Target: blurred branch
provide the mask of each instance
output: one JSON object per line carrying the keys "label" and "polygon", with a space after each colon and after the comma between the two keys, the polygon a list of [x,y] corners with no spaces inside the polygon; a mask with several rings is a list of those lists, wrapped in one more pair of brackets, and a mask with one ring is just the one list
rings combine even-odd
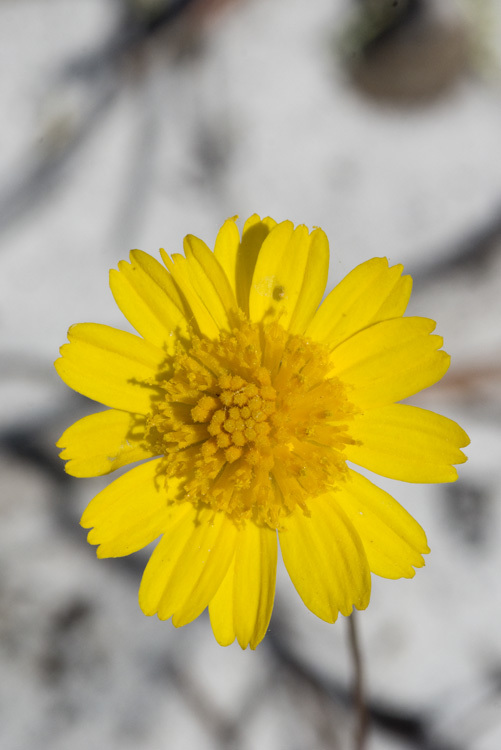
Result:
{"label": "blurred branch", "polygon": [[129,11],[123,14],[115,32],[102,46],[91,53],[71,61],[55,78],[52,88],[67,87],[76,82],[86,86],[83,113],[79,113],[76,122],[71,122],[69,127],[63,123],[64,133],[56,132],[57,141],[48,137],[44,150],[34,149],[13,172],[19,176],[14,183],[0,186],[0,231],[4,230],[34,207],[58,186],[68,162],[88,139],[106,114],[119,93],[119,83],[116,78],[116,70],[128,55],[137,50],[151,38],[178,20],[187,9],[198,4],[202,0],[172,0],[155,13],[139,17]]}
{"label": "blurred branch", "polygon": [[41,470],[49,480],[58,484],[66,484],[72,478],[64,472],[62,463],[57,456],[57,449],[46,442],[46,425],[43,421],[38,423],[31,423],[21,428],[7,429],[0,433],[0,448],[6,455],[24,462]]}
{"label": "blurred branch", "polygon": [[13,223],[42,201],[57,186],[70,159],[91,135],[109,109],[118,92],[116,86],[110,84],[101,91],[85,114],[66,136],[63,140],[44,151],[36,149],[25,157],[24,164],[20,164],[14,171],[19,176],[13,184],[0,187],[0,231],[5,231]]}
{"label": "blurred branch", "polygon": [[193,712],[217,743],[219,748],[229,748],[238,747],[237,742],[240,731],[239,722],[228,718],[219,708],[208,693],[197,685],[186,669],[180,669],[172,663],[169,669],[170,679]]}
{"label": "blurred branch", "polygon": [[[432,724],[427,716],[416,712],[410,713],[384,703],[368,700],[367,705],[368,716],[374,725],[406,741],[408,745],[419,750],[462,750],[462,746],[455,744],[449,744],[435,738]],[[352,705],[351,694],[349,688],[333,678],[321,674],[313,667],[300,659],[288,645],[280,626],[278,630],[279,634],[277,638],[276,618],[274,614],[274,621],[275,627],[269,630],[264,643],[268,645],[278,663],[288,671],[294,679],[306,686],[312,687],[321,695],[329,698],[332,702],[348,707]]]}
{"label": "blurred branch", "polygon": [[100,48],[88,55],[82,56],[69,63],[64,72],[65,77],[77,77],[94,78],[102,74],[107,67],[116,65],[123,57],[178,20],[188,8],[201,4],[204,0],[171,0],[150,13],[144,12],[140,14],[128,7],[123,14],[116,31]]}
{"label": "blurred branch", "polygon": [[484,272],[493,258],[497,256],[501,250],[501,201],[483,223],[464,232],[453,242],[449,242],[446,247],[437,249],[432,255],[435,260],[428,263],[413,273],[414,279],[420,283],[432,282],[448,275],[453,271],[458,271],[464,273],[475,273]]}

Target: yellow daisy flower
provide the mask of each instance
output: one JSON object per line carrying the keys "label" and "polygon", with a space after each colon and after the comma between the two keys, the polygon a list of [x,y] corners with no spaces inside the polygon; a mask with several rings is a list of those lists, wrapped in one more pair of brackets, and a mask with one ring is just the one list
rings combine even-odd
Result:
{"label": "yellow daisy flower", "polygon": [[304,604],[327,623],[369,605],[371,572],[387,578],[412,577],[429,550],[423,530],[391,496],[348,466],[348,462],[390,478],[411,482],[453,482],[458,476],[452,465],[466,460],[460,449],[470,440],[454,421],[421,408],[395,403],[439,381],[450,363],[431,319],[403,316],[410,295],[412,279],[380,257],[357,266],[320,304],[327,280],[329,258],[328,241],[324,231],[253,216],[246,222],[241,239],[234,218],[227,220],[217,235],[214,252],[195,236],[185,237],[185,256],[161,254],[165,266],[138,249],[109,276],[116,303],[140,336],[91,322],[72,326],[55,367],[69,387],[111,408],[85,417],[65,431],[58,443],[69,474],[79,477],[103,475],[125,465],[143,461],[102,490],[85,509],[81,522],[99,557],[127,556],[161,537],[145,569],[138,596],[143,613],[172,620],[176,628],[192,621],[208,607],[214,635],[220,644],[255,648],[265,634],[273,608],[278,539],[287,571]]}

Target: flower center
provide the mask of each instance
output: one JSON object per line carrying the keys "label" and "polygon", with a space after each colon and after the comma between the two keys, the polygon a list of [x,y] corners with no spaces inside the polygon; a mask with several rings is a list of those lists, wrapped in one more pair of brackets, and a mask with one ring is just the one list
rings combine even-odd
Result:
{"label": "flower center", "polygon": [[255,373],[257,382],[248,382],[239,375],[224,374],[218,378],[217,385],[220,392],[215,396],[203,395],[191,411],[193,421],[207,424],[207,431],[211,437],[202,445],[202,450],[207,457],[222,449],[226,462],[231,463],[237,461],[246,451],[246,460],[252,462],[252,454],[258,461],[261,450],[266,449],[270,446],[269,434],[272,426],[269,418],[276,410],[276,390],[269,384],[270,378],[267,370]]}
{"label": "flower center", "polygon": [[183,349],[175,356],[173,377],[160,383],[161,396],[148,420],[147,436],[157,452],[165,457],[162,468],[168,478],[174,476],[182,478],[182,499],[228,513],[237,522],[248,519],[279,529],[282,519],[298,505],[307,512],[308,500],[334,487],[346,474],[343,447],[353,441],[346,430],[355,410],[347,399],[344,386],[337,378],[327,377],[331,368],[327,349],[303,337],[289,334],[276,322],[269,324],[254,324],[242,319],[231,333],[222,332],[218,340],[193,336],[189,350]]}

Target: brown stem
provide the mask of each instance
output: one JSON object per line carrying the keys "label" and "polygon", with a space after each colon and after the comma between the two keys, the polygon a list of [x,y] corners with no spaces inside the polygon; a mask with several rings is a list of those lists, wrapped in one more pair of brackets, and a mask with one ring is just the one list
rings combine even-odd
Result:
{"label": "brown stem", "polygon": [[351,615],[347,618],[348,624],[348,632],[349,644],[353,665],[353,700],[356,711],[357,721],[354,739],[354,750],[365,750],[368,736],[368,716],[365,698],[363,666],[357,627],[357,616],[354,609]]}

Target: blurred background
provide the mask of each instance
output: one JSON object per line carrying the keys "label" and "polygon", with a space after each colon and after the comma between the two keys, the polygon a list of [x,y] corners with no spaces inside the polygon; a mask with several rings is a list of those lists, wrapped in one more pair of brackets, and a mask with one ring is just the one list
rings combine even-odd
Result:
{"label": "blurred background", "polygon": [[132,249],[180,251],[184,234],[193,233],[212,245],[219,227],[228,216],[258,214],[324,228],[332,244],[330,287],[362,260],[383,255],[404,265],[416,282],[409,312],[435,318],[453,362],[442,383],[412,401],[457,419],[473,439],[457,485],[432,487],[381,482],[426,528],[432,553],[411,582],[374,579],[371,607],[358,615],[371,721],[370,750],[498,750],[501,745],[501,463],[501,4],[494,0],[0,0],[0,348],[0,746],[4,750],[219,748],[292,750],[352,747],[354,720],[351,704],[352,673],[345,620],[329,626],[308,613],[281,570],[270,632],[255,653],[215,644],[206,615],[181,630],[140,613],[136,596],[147,553],[99,562],[77,522],[86,504],[109,479],[79,480],[66,477],[54,443],[66,426],[95,408],[58,381],[52,363],[71,323],[89,321],[127,327],[108,290],[107,272]]}

